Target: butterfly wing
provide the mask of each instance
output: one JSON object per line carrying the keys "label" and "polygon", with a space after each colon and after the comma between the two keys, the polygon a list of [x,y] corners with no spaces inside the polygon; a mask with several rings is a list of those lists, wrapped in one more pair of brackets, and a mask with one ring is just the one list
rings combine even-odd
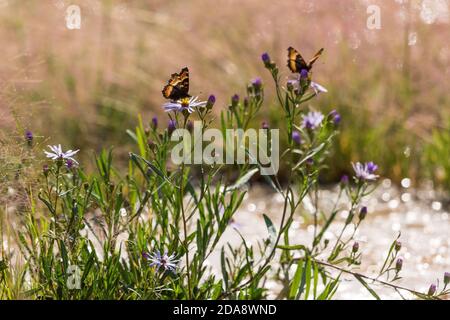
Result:
{"label": "butterfly wing", "polygon": [[190,97],[189,93],[189,71],[187,67],[184,67],[180,73],[176,73],[172,74],[169,80],[167,85],[163,87],[162,93],[164,98],[172,100],[178,100],[183,98]]}
{"label": "butterfly wing", "polygon": [[308,69],[308,65],[306,62],[297,50],[292,47],[288,47],[288,56],[287,65],[291,71],[291,72],[296,73],[300,73],[302,69]]}
{"label": "butterfly wing", "polygon": [[325,48],[321,48],[314,56],[309,62],[308,65],[308,70],[312,68],[312,66],[314,63],[320,56],[323,53],[324,49]]}

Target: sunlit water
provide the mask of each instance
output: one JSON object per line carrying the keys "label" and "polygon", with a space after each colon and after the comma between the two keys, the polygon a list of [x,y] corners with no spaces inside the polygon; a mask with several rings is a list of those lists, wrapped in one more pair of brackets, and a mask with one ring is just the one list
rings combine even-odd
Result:
{"label": "sunlit water", "polygon": [[[375,192],[365,200],[369,213],[354,237],[360,244],[360,252],[362,252],[362,264],[351,270],[370,276],[376,277],[387,254],[390,245],[400,232],[402,245],[399,256],[404,259],[401,275],[403,278],[394,283],[421,292],[427,292],[431,283],[438,283],[438,288],[443,286],[443,273],[450,270],[449,246],[450,242],[450,220],[448,204],[445,200],[449,194],[439,194],[429,187],[418,190],[411,189],[409,179],[403,179],[401,188],[393,187],[389,180],[384,180]],[[250,243],[255,243],[257,239],[267,238],[268,234],[262,215],[264,213],[271,217],[275,224],[279,224],[283,203],[282,197],[261,187],[253,187],[249,192],[240,210],[236,213],[233,224]],[[296,217],[290,234],[291,244],[311,244],[314,230],[312,224],[312,203],[306,199],[306,204]],[[371,295],[352,275],[345,276],[334,298],[341,299],[374,299]],[[329,213],[338,193],[338,187],[320,190],[320,207]],[[342,227],[343,221],[347,214],[347,201],[342,201],[337,208],[341,209],[339,221],[332,226],[325,236],[332,244]],[[393,289],[370,283],[382,299],[398,299],[402,298]],[[238,244],[241,240],[232,227],[228,229],[224,238],[234,244]],[[266,284],[272,293],[271,298],[275,297],[280,288],[276,281],[270,281]],[[218,251],[210,260],[214,268],[218,266]],[[410,294],[402,291],[404,298],[413,298]],[[353,231],[350,227],[346,235],[350,236]]]}

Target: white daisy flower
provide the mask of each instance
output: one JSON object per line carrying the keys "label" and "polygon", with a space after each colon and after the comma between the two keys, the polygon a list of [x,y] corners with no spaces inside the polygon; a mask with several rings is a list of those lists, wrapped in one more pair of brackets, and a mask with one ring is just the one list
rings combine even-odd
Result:
{"label": "white daisy flower", "polygon": [[164,108],[166,112],[175,111],[182,111],[186,110],[190,113],[194,112],[194,109],[199,107],[203,107],[205,106],[207,102],[205,101],[198,101],[198,97],[187,97],[189,98],[184,98],[177,101],[168,102],[163,105]]}
{"label": "white daisy flower", "polygon": [[68,160],[78,164],[78,162],[72,157],[80,150],[74,150],[76,151],[70,150],[63,152],[62,149],[61,144],[57,145],[48,145],[48,147],[51,151],[49,152],[44,150],[44,154],[45,153],[47,158],[54,160],[62,159],[63,160],[68,161]]}

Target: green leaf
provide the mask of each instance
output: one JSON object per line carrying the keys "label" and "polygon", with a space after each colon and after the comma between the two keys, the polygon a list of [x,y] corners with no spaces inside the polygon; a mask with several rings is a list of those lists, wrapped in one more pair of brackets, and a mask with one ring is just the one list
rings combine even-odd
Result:
{"label": "green leaf", "polygon": [[254,168],[248,172],[243,176],[233,185],[227,188],[227,191],[232,191],[240,188],[248,182],[255,173],[259,171],[259,168]]}
{"label": "green leaf", "polygon": [[378,300],[380,300],[380,298],[376,293],[367,283],[360,275],[354,274],[354,276],[369,292],[374,297]]}

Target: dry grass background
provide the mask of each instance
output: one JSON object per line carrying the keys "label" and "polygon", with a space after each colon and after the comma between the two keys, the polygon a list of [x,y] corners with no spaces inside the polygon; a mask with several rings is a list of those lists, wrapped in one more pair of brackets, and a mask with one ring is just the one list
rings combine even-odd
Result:
{"label": "dry grass background", "polygon": [[[260,53],[267,51],[283,70],[282,74],[286,79],[290,74],[285,66],[287,46],[292,45],[309,58],[320,46],[327,49],[315,67],[314,79],[329,89],[329,93],[312,103],[313,107],[326,111],[336,107],[343,115],[342,134],[338,142],[335,175],[342,173],[349,161],[370,156],[380,162],[387,175],[400,178],[405,175],[416,176],[422,167],[420,157],[422,145],[426,144],[433,128],[446,128],[445,118],[449,116],[450,35],[448,0],[435,0],[445,9],[433,23],[425,23],[421,18],[422,0],[359,1],[355,0],[287,0],[279,1],[263,0],[171,1],[149,0],[120,1],[108,0],[44,0],[1,0],[0,5],[0,40],[2,44],[2,58],[0,62],[0,126],[5,131],[17,129],[17,136],[27,127],[41,137],[41,142],[64,143],[73,148],[82,148],[82,157],[90,156],[89,152],[113,145],[120,151],[128,148],[125,130],[135,126],[138,112],[148,121],[153,114],[161,114],[162,97],[160,91],[169,74],[187,65],[191,72],[191,92],[205,98],[212,92],[218,97],[217,110],[225,108],[231,95],[235,93],[243,95],[247,81],[260,75],[267,84],[269,77],[260,60]],[[81,30],[68,30],[65,25],[65,10],[70,3],[81,6]],[[368,4],[378,4],[381,9],[381,30],[369,30],[366,26]],[[273,93],[268,85],[268,100],[265,106],[265,116],[276,123],[276,107],[271,104]],[[413,156],[404,158],[406,147]]]}

